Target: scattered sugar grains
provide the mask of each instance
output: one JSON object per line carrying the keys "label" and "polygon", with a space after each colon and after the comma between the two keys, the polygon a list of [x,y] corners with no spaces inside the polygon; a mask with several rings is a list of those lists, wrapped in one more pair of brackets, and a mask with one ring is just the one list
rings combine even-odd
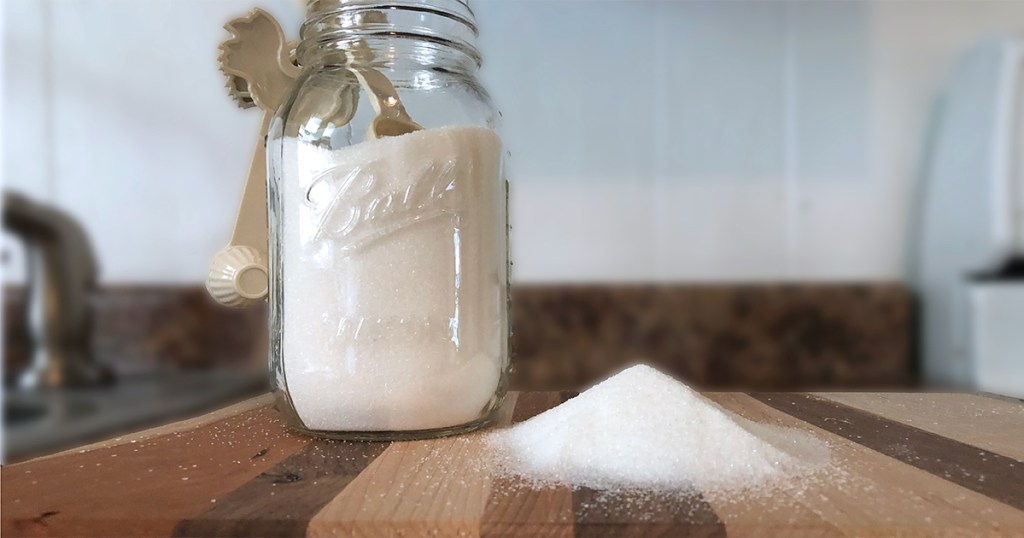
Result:
{"label": "scattered sugar grains", "polygon": [[539,486],[566,485],[604,490],[632,489],[663,491],[696,490],[705,494],[759,488],[781,483],[822,469],[830,460],[827,444],[805,431],[756,423],[728,412],[683,384],[646,365],[630,367],[559,406],[512,427],[489,434],[485,440],[501,473],[516,475]]}

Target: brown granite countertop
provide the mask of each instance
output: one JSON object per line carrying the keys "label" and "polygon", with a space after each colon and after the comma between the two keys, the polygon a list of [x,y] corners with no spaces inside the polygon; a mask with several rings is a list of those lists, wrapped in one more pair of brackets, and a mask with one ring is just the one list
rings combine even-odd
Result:
{"label": "brown granite countertop", "polygon": [[[829,284],[513,285],[513,387],[527,389],[578,389],[640,358],[699,386],[718,388],[775,389],[912,387],[917,376],[912,347],[914,312],[912,296],[903,285],[892,283]],[[122,372],[146,371],[167,363],[185,369],[264,361],[266,341],[265,308],[234,310],[215,305],[201,286],[107,286],[95,295],[94,355]],[[14,288],[5,291],[5,356],[7,376],[12,376],[27,359],[28,339],[22,314],[23,294]]]}

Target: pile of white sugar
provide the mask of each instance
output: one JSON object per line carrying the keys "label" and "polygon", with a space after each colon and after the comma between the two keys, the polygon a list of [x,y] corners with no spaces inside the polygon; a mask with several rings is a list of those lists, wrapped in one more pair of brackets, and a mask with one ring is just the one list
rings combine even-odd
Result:
{"label": "pile of white sugar", "polygon": [[598,489],[695,490],[705,493],[755,488],[805,475],[820,469],[830,460],[827,444],[805,431],[756,423],[728,412],[680,382],[646,365],[631,367],[557,407],[507,429],[492,433],[485,439],[502,473],[516,475],[538,486],[565,485]]}

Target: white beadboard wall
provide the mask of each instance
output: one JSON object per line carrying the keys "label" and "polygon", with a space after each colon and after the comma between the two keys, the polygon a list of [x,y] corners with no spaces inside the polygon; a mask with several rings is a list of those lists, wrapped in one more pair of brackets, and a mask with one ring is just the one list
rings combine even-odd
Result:
{"label": "white beadboard wall", "polygon": [[[520,282],[631,281],[891,280],[903,278],[911,192],[931,101],[957,54],[985,35],[1024,29],[1024,2],[889,2],[478,0],[473,4],[482,30],[483,78],[505,115],[504,136],[511,153],[514,276]],[[223,22],[255,5],[266,7],[295,32],[302,15],[296,0],[3,0],[3,185],[62,206],[82,220],[94,239],[105,282],[192,283],[203,280],[208,261],[228,237],[258,122],[256,112],[237,110],[225,94],[215,60]],[[17,243],[5,235],[5,281],[23,278]]]}

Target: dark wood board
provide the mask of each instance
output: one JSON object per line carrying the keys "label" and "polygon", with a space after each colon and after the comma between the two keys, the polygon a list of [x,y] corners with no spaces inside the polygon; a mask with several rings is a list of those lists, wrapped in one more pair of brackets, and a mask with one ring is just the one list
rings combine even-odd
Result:
{"label": "dark wood board", "polygon": [[[48,457],[2,468],[2,533],[6,536],[379,536],[383,535],[490,536],[739,536],[758,535],[843,536],[1024,535],[1024,404],[972,394],[849,393],[822,394],[786,393],[761,394],[709,393],[708,397],[730,411],[755,421],[805,429],[829,442],[843,479],[816,481],[791,493],[728,499],[696,493],[672,496],[617,494],[565,487],[532,488],[513,477],[501,477],[472,464],[484,449],[479,434],[405,443],[352,443],[311,439],[286,432],[266,396],[202,417]],[[560,403],[572,395],[555,392],[512,393],[502,411],[500,423],[519,422]]]}

